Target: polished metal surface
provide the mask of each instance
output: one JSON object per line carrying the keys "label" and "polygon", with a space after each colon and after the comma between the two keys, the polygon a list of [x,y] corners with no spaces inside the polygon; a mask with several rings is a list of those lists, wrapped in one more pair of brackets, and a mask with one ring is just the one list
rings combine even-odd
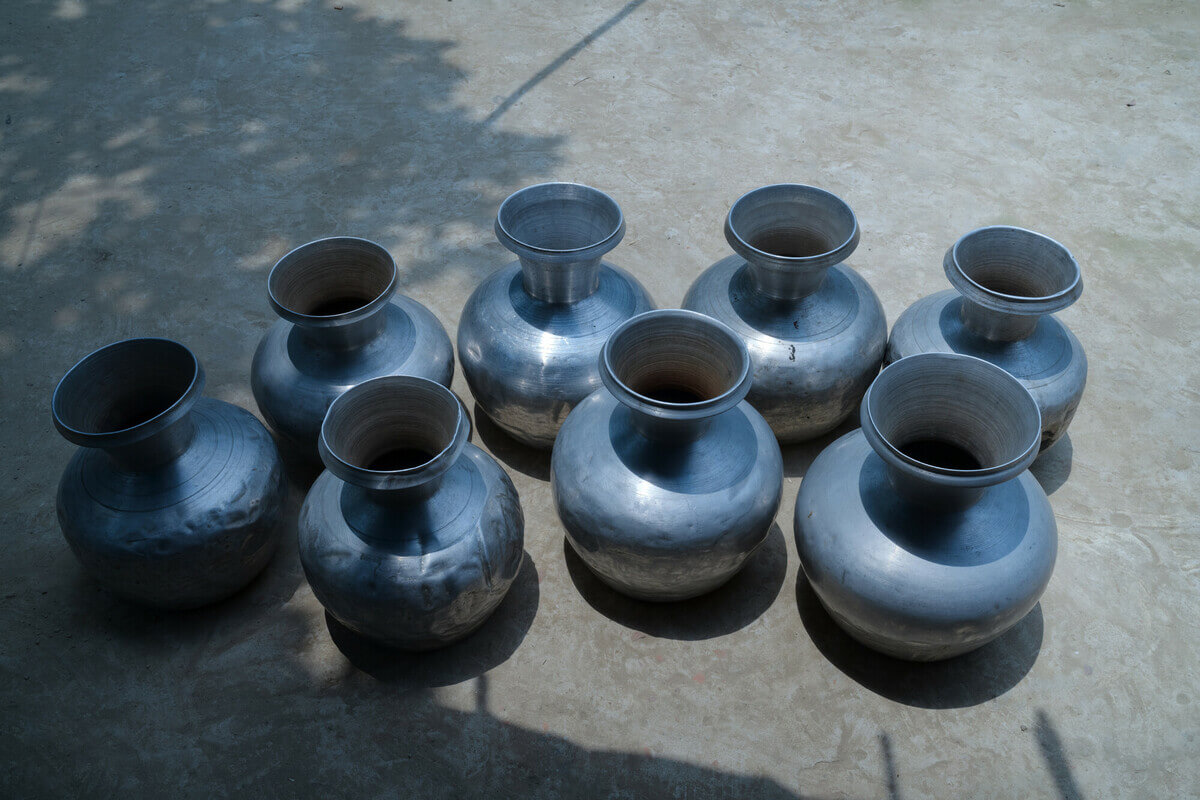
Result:
{"label": "polished metal surface", "polygon": [[267,430],[248,411],[202,395],[204,371],[189,349],[171,340],[148,338],[120,341],[91,353],[66,373],[51,398],[55,426],[66,439],[80,446],[62,475],[57,496],[58,520],[65,538],[87,573],[112,593],[143,604],[168,608],[191,608],[219,600],[245,586],[268,563],[278,543],[287,485],[275,446]]}
{"label": "polished metal surface", "polygon": [[734,203],[726,219],[725,237],[736,254],[719,261],[695,279],[682,304],[726,323],[744,339],[753,364],[753,382],[747,400],[770,424],[781,444],[799,442],[831,431],[851,414],[881,365],[888,333],[882,305],[866,281],[843,262],[856,249],[861,234],[853,211],[837,196],[814,187],[781,183],[752,190]]}
{"label": "polished metal surface", "polygon": [[453,348],[444,327],[430,311],[413,299],[396,294],[398,275],[395,263],[385,249],[367,240],[350,237],[333,237],[310,242],[288,253],[274,266],[268,278],[268,296],[273,309],[281,317],[261,340],[251,367],[252,390],[263,417],[290,448],[316,461],[320,426],[331,402],[347,389],[368,379],[388,375],[416,375],[450,386],[454,368]]}
{"label": "polished metal surface", "polygon": [[554,446],[551,465],[552,493],[569,542],[587,566],[614,589],[640,599],[663,601],[686,599],[715,589],[732,577],[765,539],[779,507],[782,489],[782,462],[779,447],[766,421],[743,400],[750,385],[750,359],[740,338],[724,324],[694,312],[676,309],[644,313],[620,326],[604,346],[599,362],[604,385],[571,412]]}
{"label": "polished metal surface", "polygon": [[1057,527],[1047,496],[1027,469],[1038,453],[1040,420],[1035,400],[1011,375],[983,360],[955,354],[925,354],[908,357],[885,368],[866,393],[861,408],[862,428],[839,438],[817,457],[802,480],[795,511],[795,536],[802,567],[816,594],[838,624],[865,645],[897,657],[924,661],[946,658],[980,647],[1014,625],[1034,607],[1051,577],[1057,550]]}
{"label": "polished metal surface", "polygon": [[531,447],[550,448],[569,411],[601,385],[596,358],[612,330],[631,317],[655,307],[652,299],[635,278],[601,258],[624,237],[625,223],[618,205],[607,195],[588,186],[570,183],[545,183],[524,188],[503,201],[494,226],[498,240],[519,259],[485,279],[466,302],[458,329],[458,355],[477,406],[510,435]]}
{"label": "polished metal surface", "polygon": [[458,399],[441,384],[418,377],[390,376],[368,380],[334,400],[321,428],[320,453],[327,468],[311,487],[299,516],[299,549],[304,572],[318,600],[343,625],[384,645],[411,650],[432,649],[460,639],[479,627],[504,598],[522,562],[524,520],[517,493],[508,476],[491,457],[467,441],[469,421]]}
{"label": "polished metal surface", "polygon": [[1078,338],[1052,313],[1070,305],[1082,294],[1080,266],[1063,245],[1041,234],[1014,227],[985,227],[967,234],[948,250],[942,266],[954,288],[920,299],[900,315],[893,328],[887,354],[888,362],[923,352],[954,352],[983,358],[1013,374],[1034,396],[1042,416],[1041,450],[1051,447],[1066,431],[1082,398],[1087,376],[1087,359]]}

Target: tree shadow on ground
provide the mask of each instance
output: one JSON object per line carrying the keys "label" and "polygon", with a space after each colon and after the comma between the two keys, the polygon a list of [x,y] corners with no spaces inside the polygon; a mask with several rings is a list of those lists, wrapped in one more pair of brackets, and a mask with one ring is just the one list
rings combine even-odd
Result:
{"label": "tree shadow on ground", "polygon": [[[92,348],[137,333],[176,336],[194,349],[208,368],[212,388],[243,383],[254,346],[273,318],[265,297],[265,272],[287,249],[316,237],[339,233],[359,234],[400,252],[401,291],[415,294],[452,328],[460,308],[441,302],[510,260],[490,235],[494,211],[509,192],[554,172],[565,137],[525,134],[491,125],[454,100],[467,75],[447,57],[455,42],[414,36],[406,25],[323,3],[199,2],[88,0],[73,4],[33,3],[22,6],[24,36],[11,36],[0,54],[0,95],[5,123],[0,128],[0,271],[11,286],[6,320],[0,321],[0,362],[39,344],[48,367],[47,382]],[[50,387],[37,385],[13,399],[42,407]],[[456,285],[453,294],[429,291],[447,280]]]}
{"label": "tree shadow on ground", "polygon": [[1060,737],[1049,716],[1043,709],[1037,709],[1034,732],[1040,753],[1054,782],[1057,793],[1062,800],[1082,800],[1083,794],[1075,779],[1070,763]]}

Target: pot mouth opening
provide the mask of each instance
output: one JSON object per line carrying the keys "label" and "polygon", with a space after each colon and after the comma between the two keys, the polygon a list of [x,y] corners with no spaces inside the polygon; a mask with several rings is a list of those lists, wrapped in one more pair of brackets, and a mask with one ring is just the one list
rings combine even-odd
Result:
{"label": "pot mouth opening", "polygon": [[371,488],[398,488],[423,482],[448,469],[466,440],[464,413],[456,396],[447,388],[431,380],[412,376],[386,376],[367,381],[346,391],[331,404],[322,425],[319,449],[327,467],[344,480]]}
{"label": "pot mouth opening", "polygon": [[521,189],[508,197],[501,205],[497,214],[496,228],[502,243],[533,254],[566,255],[581,253],[598,248],[609,249],[619,241],[624,230],[623,214],[615,200],[600,190],[582,184],[557,182],[538,184]]}
{"label": "pot mouth opening", "polygon": [[310,242],[291,251],[278,261],[268,277],[268,293],[272,304],[279,316],[296,323],[314,325],[343,323],[363,318],[386,303],[395,290],[398,279],[397,268],[389,253],[378,244],[354,237],[331,237]]}
{"label": "pot mouth opening", "polygon": [[976,230],[963,236],[951,249],[948,260],[953,270],[951,278],[960,277],[967,289],[998,302],[1023,303],[1051,303],[1062,301],[1058,307],[1064,307],[1078,297],[1081,280],[1079,265],[1066,247],[1054,240],[1036,232],[1009,226],[993,226]]}
{"label": "pot mouth opening", "polygon": [[928,474],[975,479],[995,477],[1002,481],[1025,469],[1039,450],[1041,419],[1035,400],[1018,381],[999,367],[973,357],[949,354],[922,354],[903,358],[884,369],[872,384],[864,398],[862,412],[864,433],[880,455],[889,463]]}
{"label": "pot mouth opening", "polygon": [[834,194],[818,188],[801,184],[776,184],[758,188],[744,194],[731,206],[726,222],[726,236],[733,249],[744,257],[766,259],[779,265],[796,265],[830,266],[845,259],[858,244],[859,230],[856,218],[849,206]]}
{"label": "pot mouth opening", "polygon": [[610,389],[623,402],[662,416],[706,416],[736,405],[748,392],[750,377],[750,359],[743,343],[735,333],[717,320],[695,312],[672,309],[647,312],[629,320],[616,330],[606,343],[602,352],[602,376]]}
{"label": "pot mouth opening", "polygon": [[117,342],[98,349],[81,360],[64,375],[53,393],[52,409],[56,425],[64,436],[78,444],[97,446],[116,439],[135,441],[160,429],[184,413],[204,384],[203,371],[194,354],[182,344],[167,339],[141,338]]}

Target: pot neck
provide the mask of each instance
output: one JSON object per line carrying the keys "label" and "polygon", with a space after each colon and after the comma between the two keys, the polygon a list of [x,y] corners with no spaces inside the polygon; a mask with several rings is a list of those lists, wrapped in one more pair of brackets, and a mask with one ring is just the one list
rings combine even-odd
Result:
{"label": "pot neck", "polygon": [[1078,299],[1083,291],[1079,265],[1067,249],[1056,241],[1035,232],[1009,226],[992,226],[973,231],[965,235],[946,251],[942,267],[950,282],[963,298],[960,314],[964,326],[974,334],[993,342],[1012,342],[1027,338],[1036,331],[1041,317],[1066,308]]}
{"label": "pot neck", "polygon": [[965,327],[974,334],[990,341],[999,342],[1012,342],[1028,338],[1037,328],[1040,318],[1038,314],[1020,314],[990,309],[964,297],[961,304],[960,317]]}
{"label": "pot neck", "polygon": [[522,274],[523,289],[532,297],[546,303],[564,304],[577,302],[591,295],[598,289],[601,264],[599,257],[574,261],[555,259],[541,259],[521,254],[519,258]]}
{"label": "pot neck", "polygon": [[194,438],[196,429],[189,411],[157,432],[139,441],[129,444],[103,448],[107,456],[122,470],[128,472],[143,472],[156,470],[177,459],[188,449]]}
{"label": "pot neck", "polygon": [[335,351],[352,351],[362,349],[377,339],[385,331],[387,324],[386,304],[358,318],[339,324],[313,323],[297,320],[292,321],[307,345],[316,349]]}
{"label": "pot neck", "polygon": [[364,239],[340,236],[317,240],[296,248],[278,261],[268,277],[268,299],[275,312],[283,319],[295,325],[309,345],[318,349],[351,350],[363,347],[378,337],[386,325],[387,309],[396,292],[399,278],[396,264],[384,247]]}
{"label": "pot neck", "polygon": [[368,380],[344,392],[331,404],[323,423],[317,449],[328,470],[371,507],[380,510],[416,505],[433,496],[441,486],[446,472],[454,466],[467,443],[470,428],[465,411],[451,390],[430,380],[413,376],[386,376]]}
{"label": "pot neck", "polygon": [[726,218],[724,232],[730,247],[746,261],[752,285],[761,294],[777,300],[799,300],[816,292],[823,284],[829,269],[847,259],[857,247],[860,237],[857,221],[849,206],[835,195],[819,188],[800,184],[774,184],[750,191],[734,202]]}
{"label": "pot neck", "polygon": [[524,289],[532,297],[545,303],[574,303],[597,291],[602,257],[620,242],[625,232],[625,222],[619,207],[613,199],[599,190],[581,184],[554,182],[526,187],[509,196],[498,210],[493,230],[500,244],[518,256],[522,268]]}
{"label": "pot neck", "polygon": [[433,533],[424,522],[427,512],[423,505],[434,496],[443,483],[442,475],[420,484],[398,489],[372,489],[348,483],[343,485],[340,497],[340,506],[343,518],[359,538],[377,547],[389,549],[403,542],[424,541]]}
{"label": "pot neck", "polygon": [[929,509],[941,511],[959,511],[967,509],[979,501],[987,487],[966,487],[939,480],[940,476],[919,471],[902,469],[890,463],[885,463],[885,470],[890,485],[901,498],[914,505]]}
{"label": "pot neck", "polygon": [[649,440],[666,444],[680,445],[692,442],[700,438],[710,428],[713,416],[685,419],[662,418],[630,406],[632,425],[639,434]]}
{"label": "pot neck", "polygon": [[366,501],[381,509],[391,509],[410,506],[424,502],[436,494],[443,484],[445,472],[441,472],[421,482],[409,486],[393,488],[371,488],[359,486],[354,487]]}
{"label": "pot neck", "polygon": [[747,258],[747,271],[752,285],[757,292],[776,300],[799,300],[816,292],[823,285],[830,267],[809,268],[805,267],[784,266],[751,256]]}
{"label": "pot neck", "polygon": [[185,453],[197,432],[191,412],[205,384],[204,371],[194,354],[181,344],[165,339],[146,338],[125,340],[98,349],[75,365],[58,384],[51,402],[55,426],[66,439],[79,446],[103,451],[118,469],[128,472],[143,472],[158,469]]}

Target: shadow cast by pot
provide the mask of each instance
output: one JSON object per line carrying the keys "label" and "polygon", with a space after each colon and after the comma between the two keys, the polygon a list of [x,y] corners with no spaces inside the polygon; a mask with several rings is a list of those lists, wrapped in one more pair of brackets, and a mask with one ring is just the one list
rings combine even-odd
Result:
{"label": "shadow cast by pot", "polygon": [[1067,481],[1071,473],[1073,461],[1073,445],[1069,433],[1062,436],[1056,443],[1039,455],[1030,468],[1030,472],[1038,481],[1047,495],[1051,495]]}
{"label": "shadow cast by pot", "polygon": [[780,592],[787,571],[787,554],[783,536],[778,524],[773,524],[763,544],[730,581],[710,593],[689,600],[666,603],[645,602],[622,595],[604,584],[585,564],[564,537],[563,546],[568,573],[577,590],[591,607],[614,622],[655,637],[682,640],[704,640],[733,633],[749,625],[766,612]]}
{"label": "shadow cast by pot", "polygon": [[781,446],[785,476],[791,478],[803,478],[811,464],[822,451],[836,440],[859,427],[859,415],[857,407],[855,411],[833,431],[814,439],[796,444]]}
{"label": "shadow cast by pot", "polygon": [[480,441],[493,456],[510,468],[536,479],[546,481],[550,479],[551,450],[534,448],[523,444],[507,434],[475,403],[474,412],[475,429],[478,433]]}
{"label": "shadow cast by pot", "polygon": [[913,662],[897,659],[875,652],[853,639],[838,626],[821,604],[802,571],[797,576],[796,602],[805,630],[819,651],[845,675],[874,693],[909,706],[938,709],[971,707],[1000,696],[1015,686],[1031,669],[1039,655],[1043,636],[1043,621],[1040,603],[1013,628],[979,649],[944,661]]}
{"label": "shadow cast by pot", "polygon": [[456,684],[481,675],[505,662],[516,650],[527,634],[537,613],[540,594],[536,569],[531,556],[526,551],[521,567],[505,598],[483,625],[463,640],[437,650],[414,653],[384,647],[348,629],[326,612],[325,618],[329,633],[335,645],[354,667],[379,681],[408,688],[426,688]]}
{"label": "shadow cast by pot", "polygon": [[[162,609],[138,604],[108,592],[80,569],[70,587],[67,602],[71,607],[69,621],[70,629],[82,633],[100,630],[136,650],[144,649],[143,656],[150,653],[173,654],[184,644],[200,644],[220,636],[220,632],[258,628],[257,620],[279,605],[279,599],[292,595],[302,578],[302,572],[282,564],[283,554],[277,551],[270,563],[244,587],[226,598],[193,609]],[[294,548],[294,533],[290,542]]]}
{"label": "shadow cast by pot", "polygon": [[280,437],[276,436],[275,441],[287,478],[291,485],[300,490],[302,502],[304,496],[324,470],[324,464],[317,458]]}

